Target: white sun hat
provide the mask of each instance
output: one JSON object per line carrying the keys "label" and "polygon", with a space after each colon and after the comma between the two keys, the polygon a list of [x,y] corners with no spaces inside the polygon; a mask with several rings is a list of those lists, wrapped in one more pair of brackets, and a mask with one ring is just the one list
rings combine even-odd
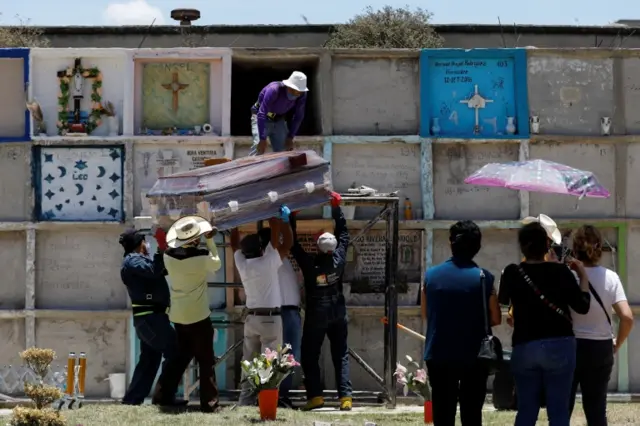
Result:
{"label": "white sun hat", "polygon": [[532,223],[537,222],[544,228],[546,232],[548,237],[556,244],[560,244],[562,240],[562,236],[555,221],[554,221],[548,216],[544,214],[540,214],[536,217],[532,217],[530,216],[523,219],[522,222],[524,225]]}
{"label": "white sun hat", "polygon": [[307,76],[303,73],[299,71],[294,71],[287,80],[283,80],[282,83],[286,86],[294,90],[301,92],[308,92],[307,83]]}
{"label": "white sun hat", "polygon": [[186,216],[176,221],[171,227],[167,233],[166,238],[167,245],[171,248],[177,248],[189,243],[199,238],[200,236],[213,230],[212,225],[205,219],[199,216]]}

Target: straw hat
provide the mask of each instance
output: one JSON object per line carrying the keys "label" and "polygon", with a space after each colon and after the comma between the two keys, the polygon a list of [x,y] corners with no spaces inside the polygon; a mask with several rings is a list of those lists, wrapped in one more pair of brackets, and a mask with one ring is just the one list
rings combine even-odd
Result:
{"label": "straw hat", "polygon": [[169,230],[166,237],[167,245],[171,248],[177,248],[189,243],[197,239],[202,235],[212,231],[213,229],[212,225],[205,219],[199,216],[186,216],[176,221]]}

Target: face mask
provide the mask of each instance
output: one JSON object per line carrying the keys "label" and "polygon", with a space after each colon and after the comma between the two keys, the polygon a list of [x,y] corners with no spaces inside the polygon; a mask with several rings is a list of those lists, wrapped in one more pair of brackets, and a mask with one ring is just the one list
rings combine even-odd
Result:
{"label": "face mask", "polygon": [[295,100],[300,96],[298,95],[292,94],[289,92],[287,92],[287,96],[288,100]]}

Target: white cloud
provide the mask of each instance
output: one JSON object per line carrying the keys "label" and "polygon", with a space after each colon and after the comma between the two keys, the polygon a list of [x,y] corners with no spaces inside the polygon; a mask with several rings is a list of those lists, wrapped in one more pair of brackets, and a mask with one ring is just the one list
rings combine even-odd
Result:
{"label": "white cloud", "polygon": [[156,20],[154,25],[163,25],[165,21],[162,10],[149,4],[144,0],[133,0],[123,3],[112,3],[107,6],[103,13],[105,22],[110,25],[150,25],[155,18]]}

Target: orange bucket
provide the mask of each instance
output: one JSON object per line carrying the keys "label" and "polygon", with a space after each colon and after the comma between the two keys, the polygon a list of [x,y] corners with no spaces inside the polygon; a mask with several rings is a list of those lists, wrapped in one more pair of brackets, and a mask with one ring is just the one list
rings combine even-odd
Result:
{"label": "orange bucket", "polygon": [[424,423],[427,424],[433,424],[433,412],[432,401],[425,401],[424,404]]}
{"label": "orange bucket", "polygon": [[269,389],[265,390],[261,390],[258,395],[259,408],[261,420],[276,420],[277,406],[278,408],[279,390],[277,389]]}

